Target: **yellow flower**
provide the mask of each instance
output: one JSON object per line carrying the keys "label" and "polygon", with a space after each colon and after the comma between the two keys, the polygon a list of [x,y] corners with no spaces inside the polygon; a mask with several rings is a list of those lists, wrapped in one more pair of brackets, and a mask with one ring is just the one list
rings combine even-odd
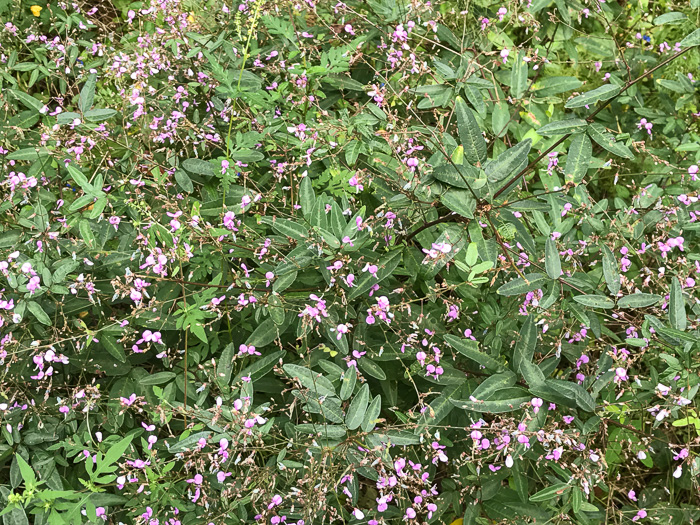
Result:
{"label": "yellow flower", "polygon": [[191,12],[187,18],[187,19],[190,23],[194,23],[195,21],[195,20],[192,13]]}
{"label": "yellow flower", "polygon": [[41,6],[37,5],[34,5],[30,7],[30,10],[35,17],[39,17],[41,12],[43,8]]}

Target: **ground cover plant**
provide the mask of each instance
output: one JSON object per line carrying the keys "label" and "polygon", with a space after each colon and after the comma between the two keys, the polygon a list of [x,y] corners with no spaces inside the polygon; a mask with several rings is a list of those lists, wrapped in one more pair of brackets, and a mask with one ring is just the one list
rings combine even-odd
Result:
{"label": "ground cover plant", "polygon": [[461,1],[389,0],[252,0],[231,4],[219,0],[83,1],[0,0],[0,503],[3,524],[294,524],[693,523],[700,519],[699,313],[700,63],[700,2],[583,0]]}

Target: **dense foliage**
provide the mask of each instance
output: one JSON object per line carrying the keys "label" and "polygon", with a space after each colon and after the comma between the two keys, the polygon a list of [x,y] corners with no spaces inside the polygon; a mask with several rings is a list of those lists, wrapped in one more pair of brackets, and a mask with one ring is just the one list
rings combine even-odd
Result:
{"label": "dense foliage", "polygon": [[0,167],[0,510],[5,525],[86,523],[187,524],[611,523],[689,523],[700,519],[699,319],[700,229],[700,81],[700,1],[524,0],[520,1],[290,0],[109,2],[0,0]]}

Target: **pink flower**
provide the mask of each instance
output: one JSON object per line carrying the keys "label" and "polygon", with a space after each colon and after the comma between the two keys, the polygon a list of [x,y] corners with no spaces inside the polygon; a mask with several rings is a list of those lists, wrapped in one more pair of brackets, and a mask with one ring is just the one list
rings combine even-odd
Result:
{"label": "pink flower", "polygon": [[27,284],[27,288],[31,295],[32,294],[37,290],[40,288],[40,278],[37,276],[32,276]]}
{"label": "pink flower", "polygon": [[538,413],[540,408],[543,404],[543,400],[540,398],[532,398],[531,400],[531,404],[533,408],[534,413]]}

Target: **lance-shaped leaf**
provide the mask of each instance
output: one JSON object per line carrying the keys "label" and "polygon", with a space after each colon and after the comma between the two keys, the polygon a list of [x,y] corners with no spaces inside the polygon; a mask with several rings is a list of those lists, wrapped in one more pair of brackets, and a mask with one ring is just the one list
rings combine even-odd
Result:
{"label": "lance-shaped leaf", "polygon": [[560,256],[555,242],[551,237],[547,239],[545,246],[545,266],[547,274],[551,279],[558,279],[562,274]]}
{"label": "lance-shaped leaf", "polygon": [[576,108],[593,105],[600,101],[605,101],[614,97],[620,93],[620,87],[610,84],[606,84],[569,100],[565,105],[566,109]]}
{"label": "lance-shaped leaf", "polygon": [[468,339],[462,339],[453,335],[444,335],[444,340],[457,351],[463,355],[490,370],[495,371],[500,371],[504,369],[504,366],[489,355],[478,350],[478,342]]}
{"label": "lance-shaped leaf", "polygon": [[539,289],[552,280],[547,275],[539,273],[530,273],[524,275],[525,279],[519,277],[512,280],[498,288],[497,294],[505,296],[509,296],[518,295]]}
{"label": "lance-shaped leaf", "polygon": [[88,78],[80,93],[78,105],[81,112],[84,113],[91,109],[94,100],[97,77],[97,75],[93,73],[89,75],[88,74]]}
{"label": "lance-shaped leaf", "polygon": [[505,151],[495,159],[490,161],[485,165],[484,170],[490,183],[494,183],[509,177],[523,169],[527,164],[527,157],[532,145],[532,141],[528,138],[520,142],[515,146]]}
{"label": "lance-shaped leaf", "polygon": [[513,371],[521,373],[521,367],[524,362],[532,362],[537,343],[537,334],[533,316],[530,314],[527,318],[520,331],[518,340],[516,343],[513,354]]}
{"label": "lance-shaped leaf", "polygon": [[612,295],[616,296],[620,290],[621,285],[620,281],[621,277],[619,272],[618,263],[615,256],[608,246],[603,244],[601,249],[603,257],[602,262],[604,279],[605,277],[606,284]]}
{"label": "lance-shaped leaf", "polygon": [[573,139],[569,148],[565,169],[565,178],[568,183],[570,181],[579,184],[586,174],[592,159],[592,143],[588,136],[584,134],[579,134]]}
{"label": "lance-shaped leaf", "polygon": [[440,197],[442,204],[443,204],[452,211],[463,217],[473,219],[476,206],[476,201],[469,190],[451,189]]}
{"label": "lance-shaped leaf", "polygon": [[570,76],[558,76],[547,78],[537,83],[537,87],[534,93],[536,97],[547,97],[574,90],[579,88],[583,83],[578,78]]}
{"label": "lance-shaped leaf", "polygon": [[376,277],[368,272],[363,273],[355,287],[353,287],[348,295],[348,300],[352,300],[368,292],[371,287],[391,275],[401,260],[402,252],[399,250],[395,250],[379,259],[377,263],[378,270],[376,273]]}
{"label": "lance-shaped leaf", "polygon": [[522,404],[528,402],[531,398],[524,396],[519,396],[519,397],[503,400],[490,400],[482,401],[460,400],[452,399],[451,402],[456,406],[463,409],[483,413],[505,413],[512,412],[519,409]]}
{"label": "lance-shaped leaf", "polygon": [[516,98],[521,98],[527,89],[528,63],[523,60],[525,55],[523,51],[519,51],[515,59],[515,61],[511,71],[511,94]]}
{"label": "lance-shaped leaf", "polygon": [[487,145],[481,131],[473,114],[465,102],[461,97],[457,97],[455,101],[455,111],[457,118],[458,131],[464,150],[464,154],[466,159],[470,164],[475,165],[485,161],[487,157]]}
{"label": "lance-shaped leaf", "polygon": [[481,382],[477,388],[472,393],[470,396],[478,400],[487,400],[500,391],[511,386],[515,385],[517,377],[512,371],[507,371],[502,373],[492,375]]}
{"label": "lance-shaped leaf", "polygon": [[595,308],[612,309],[615,305],[614,301],[609,298],[597,295],[581,295],[577,296],[574,296],[574,300],[579,303],[583,305],[588,307]]}
{"label": "lance-shaped leaf", "polygon": [[553,500],[553,499],[566,493],[571,489],[571,485],[567,483],[557,483],[546,488],[538,492],[530,497],[529,500],[531,502],[540,502]]}
{"label": "lance-shaped leaf", "polygon": [[182,162],[182,166],[186,170],[190,172],[198,175],[211,176],[215,175],[214,169],[210,162],[200,159],[194,158],[190,158],[192,159],[187,159]]}
{"label": "lance-shaped leaf", "polygon": [[305,387],[323,396],[335,396],[335,390],[331,381],[321,374],[313,371],[305,367],[293,364],[283,364],[283,370],[291,377],[295,378]]}
{"label": "lance-shaped leaf", "polygon": [[469,165],[450,165],[439,166],[434,168],[432,174],[435,179],[455,187],[465,189],[470,187],[474,189],[479,186],[478,179],[480,172],[477,168]]}
{"label": "lance-shaped leaf", "polygon": [[651,306],[659,302],[662,298],[661,295],[644,293],[637,293],[628,295],[619,299],[618,303],[618,307],[623,308],[641,308]]}
{"label": "lance-shaped leaf", "polygon": [[697,29],[691,33],[683,39],[680,43],[680,47],[684,48],[688,47],[699,46],[700,44],[700,29]]}
{"label": "lance-shaped leaf", "polygon": [[537,130],[538,135],[548,136],[583,133],[589,124],[583,119],[565,119],[567,120],[556,121],[545,125]]}
{"label": "lance-shaped leaf", "polygon": [[593,123],[588,127],[587,132],[591,139],[608,151],[618,156],[629,159],[634,159],[634,154],[625,145],[617,142],[612,134],[607,132],[603,126],[597,123]]}
{"label": "lance-shaped leaf", "polygon": [[347,426],[350,430],[354,430],[360,427],[364,420],[366,411],[369,403],[369,396],[370,396],[368,383],[365,383],[354,398],[350,404],[346,415],[345,422]]}
{"label": "lance-shaped leaf", "polygon": [[677,277],[673,277],[671,283],[670,296],[669,315],[671,324],[676,330],[685,331],[687,327],[687,319],[685,307],[685,303],[681,287]]}

